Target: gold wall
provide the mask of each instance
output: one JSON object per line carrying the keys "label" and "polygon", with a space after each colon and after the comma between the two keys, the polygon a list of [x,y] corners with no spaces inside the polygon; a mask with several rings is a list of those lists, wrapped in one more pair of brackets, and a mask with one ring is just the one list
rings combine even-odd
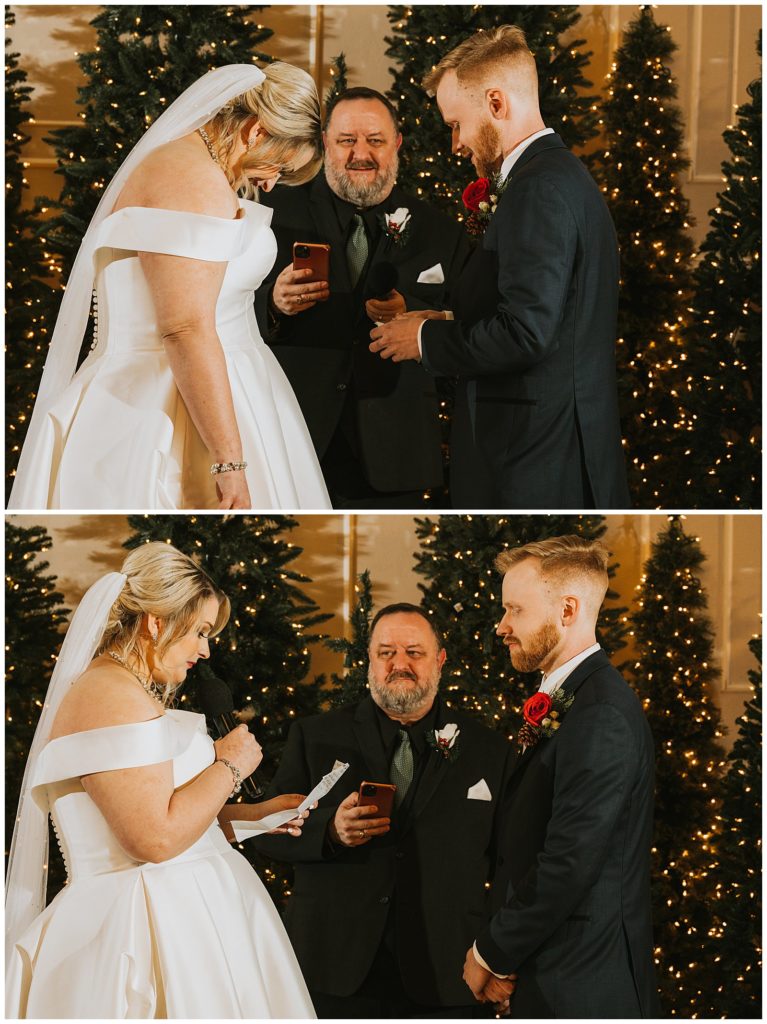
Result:
{"label": "gold wall", "polygon": [[[343,515],[337,514],[298,514],[299,525],[288,538],[304,551],[292,565],[313,580],[304,588],[323,610],[335,614],[324,628],[333,636],[343,635],[354,600],[353,585],[357,573],[370,569],[375,607],[402,600],[420,603],[413,555],[419,548],[412,516],[395,514]],[[747,647],[750,637],[761,631],[761,518],[751,514],[716,515],[695,514],[685,517],[685,531],[698,537],[707,560],[701,573],[715,636],[715,659],[722,676],[712,696],[722,709],[724,723],[731,729],[750,690],[746,673],[756,665]],[[44,525],[54,541],[46,557],[71,608],[99,574],[119,568],[126,551],[120,546],[130,532],[124,516],[45,515],[8,517],[12,523]],[[668,521],[664,514],[607,515],[605,540],[619,566],[613,585],[622,605],[630,607],[654,538]],[[318,646],[312,648],[311,675],[342,670],[340,657]]]}
{"label": "gold wall", "polygon": [[[747,100],[746,86],[759,72],[755,41],[761,21],[760,5],[660,5],[656,6],[656,19],[669,25],[678,49],[673,64],[686,131],[687,148],[691,163],[684,189],[697,223],[693,233],[697,242],[704,237],[721,178],[720,165],[727,152],[721,133],[733,119],[736,106]],[[55,196],[59,190],[51,152],[42,140],[49,130],[77,118],[76,89],[81,79],[74,54],[92,47],[95,34],[88,24],[100,7],[63,5],[10,5],[17,18],[10,37],[35,90],[31,109],[38,123],[31,128],[32,140],[25,155],[29,158],[31,194]],[[312,70],[323,93],[330,81],[328,70],[332,58],[343,50],[348,60],[350,85],[366,84],[385,91],[391,82],[384,38],[390,30],[386,6],[366,4],[340,5],[304,5],[276,4],[261,12],[260,19],[276,33],[266,46],[273,55]],[[583,38],[593,54],[588,72],[597,92],[602,87],[623,28],[636,12],[636,5],[584,5],[572,38]]]}

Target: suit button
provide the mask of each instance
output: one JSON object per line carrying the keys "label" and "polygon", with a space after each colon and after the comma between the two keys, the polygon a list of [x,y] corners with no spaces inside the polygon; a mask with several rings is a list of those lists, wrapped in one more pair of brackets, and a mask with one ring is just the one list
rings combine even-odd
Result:
{"label": "suit button", "polygon": [[340,383],[342,384],[338,384],[336,389],[339,391],[344,391],[348,388],[346,383]]}
{"label": "suit button", "polygon": [[405,856],[404,852],[400,851],[397,851],[395,855],[397,860],[398,859],[402,860]]}
{"label": "suit button", "polygon": [[380,898],[379,902],[382,904],[388,904],[390,900],[390,896],[384,896]]}

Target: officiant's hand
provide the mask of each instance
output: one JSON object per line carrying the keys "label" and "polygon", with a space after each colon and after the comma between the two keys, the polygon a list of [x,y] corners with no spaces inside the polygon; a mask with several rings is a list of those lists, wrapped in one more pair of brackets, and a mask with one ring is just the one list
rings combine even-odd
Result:
{"label": "officiant's hand", "polygon": [[367,301],[365,307],[368,317],[376,323],[387,323],[396,317],[406,314],[406,299],[397,291],[393,289],[385,299],[371,299]]}
{"label": "officiant's hand", "polygon": [[325,301],[330,295],[328,281],[309,282],[305,280],[312,275],[312,270],[307,268],[294,271],[290,263],[283,270],[276,279],[272,293],[271,301],[277,310],[285,315],[292,316],[311,308],[319,301]]}
{"label": "officiant's hand", "polygon": [[420,310],[418,316],[412,318],[404,316],[396,319],[382,326],[378,326],[369,334],[373,340],[369,347],[370,351],[378,354],[385,359],[390,358],[395,362],[410,360],[420,361],[420,353],[418,347],[418,335],[420,324],[425,320]]}
{"label": "officiant's hand", "polygon": [[362,846],[373,838],[389,831],[390,825],[390,817],[376,817],[377,807],[373,805],[357,806],[359,798],[358,792],[354,791],[340,804],[333,820],[329,825],[329,833],[332,841],[348,847]]}

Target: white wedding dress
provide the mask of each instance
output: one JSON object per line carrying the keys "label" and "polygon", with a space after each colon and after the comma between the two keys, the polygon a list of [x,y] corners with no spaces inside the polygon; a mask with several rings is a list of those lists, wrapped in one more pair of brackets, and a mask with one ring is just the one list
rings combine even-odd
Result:
{"label": "white wedding dress", "polygon": [[149,722],[96,729],[52,740],[41,750],[32,781],[32,797],[50,810],[68,872],[68,884],[15,942],[6,983],[6,1016],[34,1018],[313,1018],[315,1014],[298,963],[278,915],[262,883],[247,861],[229,845],[216,821],[201,838],[180,855],[162,863],[137,863],[122,850],[104,818],[78,781],[81,775],[172,760],[176,788],[185,784],[215,760],[213,744],[205,731],[204,716],[174,709]]}
{"label": "white wedding dress", "polygon": [[98,225],[94,258],[99,320],[95,347],[68,386],[49,409],[26,471],[17,478],[12,498],[12,508],[81,508],[119,510],[216,508],[215,478],[209,474],[211,460],[179,394],[157,327],[153,302],[136,253],[143,251],[228,263],[216,310],[216,325],[226,361],[252,504],[257,509],[323,509],[331,507],[319,464],[297,400],[276,358],[260,336],[253,305],[254,292],[273,265],[278,247],[269,225],[273,211],[241,198],[239,216],[231,219],[153,208],[127,207],[110,214]]}

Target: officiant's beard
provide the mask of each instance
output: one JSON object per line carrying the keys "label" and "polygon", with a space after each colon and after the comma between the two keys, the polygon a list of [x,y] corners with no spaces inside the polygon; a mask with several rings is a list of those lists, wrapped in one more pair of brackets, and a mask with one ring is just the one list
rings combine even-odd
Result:
{"label": "officiant's beard", "polygon": [[382,169],[379,164],[377,175],[372,181],[367,183],[361,182],[357,183],[350,179],[346,165],[340,167],[325,156],[325,176],[330,187],[339,197],[359,208],[369,208],[387,199],[396,182],[398,171],[398,156],[396,152],[388,166]]}
{"label": "officiant's beard", "polygon": [[[561,636],[554,620],[549,620],[526,640],[524,645],[514,646],[509,646],[510,655],[513,667],[518,671],[528,673],[537,671],[560,643]],[[518,641],[517,637],[512,637]]]}
{"label": "officiant's beard", "polygon": [[371,667],[368,674],[368,683],[375,703],[387,714],[396,716],[409,715],[423,706],[427,712],[431,706],[439,688],[440,673],[438,669],[420,685],[409,676],[398,683],[396,678],[388,682],[378,683]]}

